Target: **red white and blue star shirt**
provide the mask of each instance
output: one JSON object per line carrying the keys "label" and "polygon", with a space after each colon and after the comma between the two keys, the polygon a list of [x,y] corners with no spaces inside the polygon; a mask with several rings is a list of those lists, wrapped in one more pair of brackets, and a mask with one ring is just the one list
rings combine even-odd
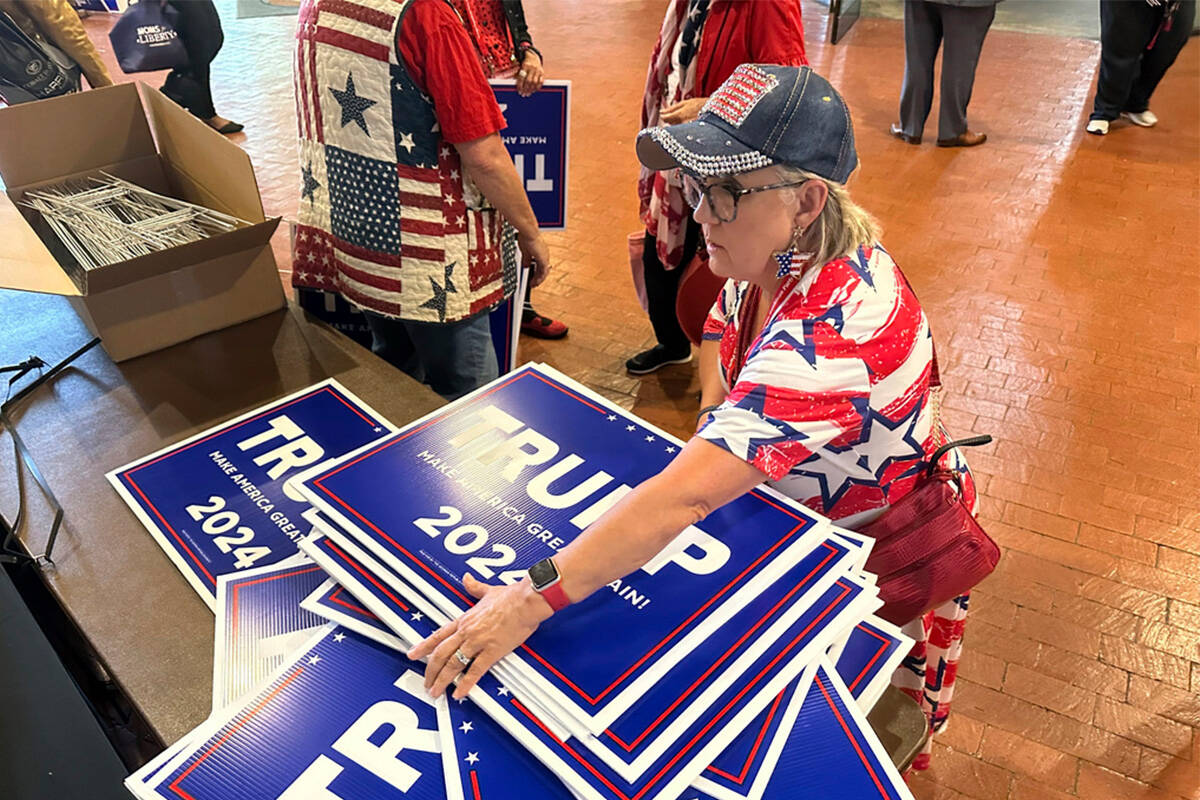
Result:
{"label": "red white and blue star shirt", "polygon": [[[727,396],[723,404],[709,415],[698,435],[761,469],[776,490],[847,526],[863,523],[913,489],[923,459],[947,439],[942,429],[933,434],[930,382],[934,346],[928,322],[914,294],[889,254],[876,244],[782,281],[760,333],[749,345],[739,373],[736,363],[743,303],[752,289],[749,283],[729,280],[715,302],[704,329],[704,340],[720,340],[720,370]],[[961,473],[969,506],[975,505],[975,488],[960,452],[952,451],[942,464]]]}

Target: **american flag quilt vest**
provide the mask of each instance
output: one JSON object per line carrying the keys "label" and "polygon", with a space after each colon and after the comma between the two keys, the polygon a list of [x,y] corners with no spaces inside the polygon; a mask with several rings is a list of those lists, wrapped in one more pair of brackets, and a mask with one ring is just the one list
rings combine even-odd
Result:
{"label": "american flag quilt vest", "polygon": [[[456,322],[496,306],[514,291],[518,279],[513,237],[503,237],[503,222],[463,172],[457,150],[441,138],[432,100],[415,85],[396,49],[396,35],[413,0],[304,0],[299,12],[294,70],[302,183],[294,245],[293,286],[336,291],[356,306],[393,318],[427,322]],[[502,257],[501,238],[505,238],[507,257]]]}

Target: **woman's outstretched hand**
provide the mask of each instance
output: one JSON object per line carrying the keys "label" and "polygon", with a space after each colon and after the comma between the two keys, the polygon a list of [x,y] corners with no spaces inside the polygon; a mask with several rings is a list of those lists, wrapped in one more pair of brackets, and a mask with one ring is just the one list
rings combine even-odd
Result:
{"label": "woman's outstretched hand", "polygon": [[[483,675],[497,662],[522,644],[552,612],[549,604],[534,591],[528,579],[512,585],[487,585],[468,575],[464,577],[464,588],[479,601],[460,617],[444,626],[411,649],[407,655],[415,661],[429,656],[425,677],[425,686],[432,697],[439,697],[456,678],[458,683],[453,695],[455,699],[465,697]],[[470,660],[469,667],[459,658],[458,653]]]}

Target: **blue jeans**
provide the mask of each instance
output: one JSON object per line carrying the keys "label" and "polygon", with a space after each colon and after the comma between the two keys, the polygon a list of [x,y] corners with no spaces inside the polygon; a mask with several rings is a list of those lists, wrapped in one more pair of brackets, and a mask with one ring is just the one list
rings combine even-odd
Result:
{"label": "blue jeans", "polygon": [[430,323],[394,319],[363,309],[373,337],[372,351],[415,379],[426,384],[447,400],[454,400],[497,378],[499,371],[487,313],[481,313],[462,321],[451,323]]}

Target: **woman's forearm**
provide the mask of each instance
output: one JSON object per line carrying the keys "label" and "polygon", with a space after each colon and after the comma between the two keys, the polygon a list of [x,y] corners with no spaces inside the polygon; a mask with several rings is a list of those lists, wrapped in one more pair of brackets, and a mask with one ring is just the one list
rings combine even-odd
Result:
{"label": "woman's forearm", "polygon": [[754,467],[724,450],[702,439],[694,438],[664,471],[639,485],[554,557],[562,577],[562,587],[572,602],[578,602],[600,588],[635,571],[648,563],[688,527],[699,523],[713,510],[742,495],[763,481],[766,477]]}

